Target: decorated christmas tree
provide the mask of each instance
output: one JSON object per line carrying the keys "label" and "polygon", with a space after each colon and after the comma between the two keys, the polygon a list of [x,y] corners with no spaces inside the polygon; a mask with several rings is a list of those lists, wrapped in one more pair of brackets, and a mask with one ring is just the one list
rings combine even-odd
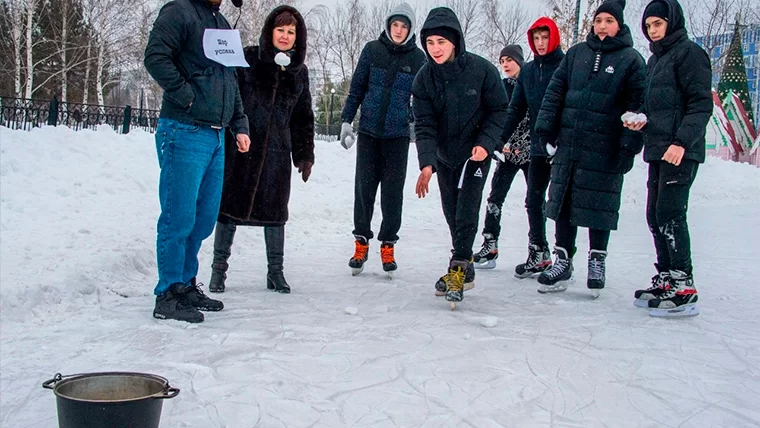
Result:
{"label": "decorated christmas tree", "polygon": [[749,91],[748,82],[744,58],[740,31],[741,26],[737,15],[733,36],[721,75],[720,81],[718,87],[718,94],[721,100],[725,100],[729,93],[732,92],[740,99],[745,111],[748,116],[750,123],[754,123],[753,113]]}

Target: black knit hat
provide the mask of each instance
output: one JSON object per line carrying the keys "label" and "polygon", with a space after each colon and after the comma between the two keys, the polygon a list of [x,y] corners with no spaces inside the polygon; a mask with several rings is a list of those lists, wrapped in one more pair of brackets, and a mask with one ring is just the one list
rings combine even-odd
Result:
{"label": "black knit hat", "polygon": [[407,27],[411,28],[411,21],[406,16],[400,15],[393,15],[388,19],[388,23],[389,25],[393,23],[394,21],[398,21],[402,22],[407,25]]}
{"label": "black knit hat", "polygon": [[501,50],[499,58],[500,59],[503,57],[508,57],[515,61],[522,69],[524,63],[524,59],[522,47],[518,45],[508,45]]}
{"label": "black knit hat", "polygon": [[649,17],[656,17],[661,18],[666,21],[668,21],[669,15],[669,11],[668,7],[666,3],[662,1],[652,1],[646,8],[644,12],[642,20],[645,21]]}
{"label": "black knit hat", "polygon": [[446,39],[450,42],[455,45],[457,54],[459,49],[459,39],[460,37],[458,32],[452,28],[443,26],[429,29],[422,30],[422,44],[426,43],[426,39],[431,36],[438,36],[442,37]]}
{"label": "black knit hat", "polygon": [[607,0],[595,11],[594,18],[601,13],[608,13],[614,17],[617,21],[619,26],[623,27],[624,23],[624,14],[623,12],[626,4],[625,0]]}

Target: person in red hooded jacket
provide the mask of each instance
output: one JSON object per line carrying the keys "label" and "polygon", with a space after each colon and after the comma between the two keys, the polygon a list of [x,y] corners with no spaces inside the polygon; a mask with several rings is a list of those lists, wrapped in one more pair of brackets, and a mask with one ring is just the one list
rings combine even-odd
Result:
{"label": "person in red hooded jacket", "polygon": [[560,46],[560,32],[555,22],[547,17],[540,17],[530,28],[527,33],[529,45],[534,54],[534,60],[525,64],[518,78],[510,103],[507,120],[502,133],[502,141],[507,143],[527,113],[529,117],[531,140],[531,158],[527,181],[526,206],[529,224],[529,252],[526,262],[515,266],[515,277],[526,278],[544,271],[551,267],[551,255],[546,236],[546,193],[549,183],[551,170],[545,146],[541,145],[535,133],[535,123],[547,88],[554,72],[558,67],[565,55]]}

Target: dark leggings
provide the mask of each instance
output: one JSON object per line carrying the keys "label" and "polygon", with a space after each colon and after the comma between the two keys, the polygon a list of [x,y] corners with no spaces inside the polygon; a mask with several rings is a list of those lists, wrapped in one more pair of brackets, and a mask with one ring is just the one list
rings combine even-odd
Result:
{"label": "dark leggings", "polygon": [[[575,254],[576,249],[575,245],[578,232],[578,227],[571,224],[570,218],[572,195],[572,181],[568,185],[561,209],[555,224],[555,232],[556,246],[564,248],[568,252],[568,256],[571,257]],[[611,231],[589,228],[589,246],[591,250],[607,251]]]}

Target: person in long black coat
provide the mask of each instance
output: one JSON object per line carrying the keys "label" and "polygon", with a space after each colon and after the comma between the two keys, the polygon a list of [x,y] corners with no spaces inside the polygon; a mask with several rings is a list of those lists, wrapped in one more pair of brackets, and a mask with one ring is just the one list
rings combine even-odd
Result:
{"label": "person in long black coat", "polygon": [[307,31],[302,15],[293,7],[281,6],[274,9],[267,18],[260,37],[259,45],[244,48],[245,57],[251,68],[238,69],[239,85],[245,111],[249,119],[252,139],[250,151],[246,153],[226,152],[224,190],[215,234],[213,263],[209,291],[224,292],[228,260],[237,226],[263,226],[268,260],[267,289],[289,294],[290,288],[283,275],[284,241],[284,225],[287,221],[291,181],[291,163],[298,168],[305,183],[309,178],[314,160],[314,118],[309,87],[308,69],[304,63],[307,46]]}
{"label": "person in long black coat", "polygon": [[698,298],[693,279],[687,212],[690,188],[696,176],[699,164],[705,162],[705,141],[706,127],[713,110],[711,87],[712,72],[708,54],[689,38],[685,28],[683,11],[677,0],[654,0],[646,7],[642,21],[642,30],[650,42],[650,49],[653,53],[648,62],[648,75],[642,111],[647,115],[648,121],[625,124],[631,129],[644,131],[644,160],[649,163],[648,193],[646,216],[653,237],[657,260],[657,274],[652,277],[650,288],[637,290],[635,294],[637,306],[653,308],[653,316],[661,309],[670,310],[677,308],[681,314],[695,315],[699,312],[694,305]]}
{"label": "person in long black coat", "polygon": [[417,195],[422,198],[428,193],[430,180],[434,171],[437,175],[444,215],[450,230],[454,254],[449,263],[448,273],[436,283],[436,292],[451,302],[462,301],[466,283],[474,285],[474,270],[472,266],[472,248],[477,230],[482,193],[490,167],[490,155],[499,143],[508,105],[507,95],[497,69],[486,59],[466,51],[465,41],[458,18],[450,8],[440,7],[431,10],[422,28],[421,35],[428,60],[416,76],[412,89],[416,139],[420,172],[416,188]]}
{"label": "person in long black coat", "polygon": [[381,242],[381,259],[384,272],[396,271],[395,248],[402,221],[403,191],[407,172],[410,138],[410,123],[412,119],[410,100],[413,80],[416,74],[425,62],[425,55],[416,43],[416,20],[414,9],[406,3],[401,3],[392,10],[385,21],[384,28],[378,39],[368,42],[364,47],[352,77],[350,90],[342,114],[341,144],[347,149],[351,147],[354,137],[352,123],[361,105],[361,116],[359,120],[354,195],[354,224],[355,252],[349,262],[354,275],[361,272],[368,257],[369,242],[374,236],[371,226],[378,187],[381,186],[381,200],[382,222],[377,237]]}
{"label": "person in long black coat", "polygon": [[[634,48],[630,29],[623,22],[624,0],[608,0],[599,7],[594,16],[594,28],[585,41],[571,48],[555,73],[547,90],[535,128],[541,141],[546,143],[557,142],[552,168],[547,216],[555,220],[556,260],[552,267],[538,277],[540,292],[565,291],[573,270],[572,259],[576,250],[575,244],[578,226],[589,228],[589,246],[587,287],[596,290],[604,288],[607,250],[610,232],[617,228],[624,174],[632,168],[635,155],[641,150],[642,140],[640,133],[625,129],[621,117],[625,112],[638,112],[642,104],[645,76],[645,61]],[[554,150],[550,143],[549,152]]]}

